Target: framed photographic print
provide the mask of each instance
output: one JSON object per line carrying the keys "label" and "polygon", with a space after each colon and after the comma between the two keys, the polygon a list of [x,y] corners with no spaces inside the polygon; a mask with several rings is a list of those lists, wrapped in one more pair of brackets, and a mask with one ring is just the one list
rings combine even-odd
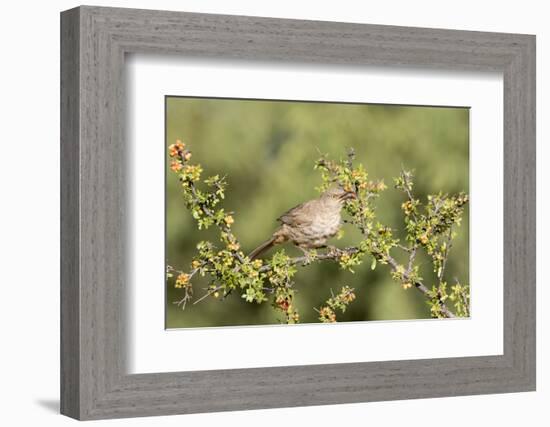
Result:
{"label": "framed photographic print", "polygon": [[62,221],[61,413],[79,419],[92,419],[189,413],[535,390],[535,36],[82,6],[61,14]]}
{"label": "framed photographic print", "polygon": [[[324,322],[380,320],[441,317],[469,317],[469,289],[457,277],[468,278],[469,108],[433,107],[272,100],[166,97],[167,164],[166,225],[166,264],[168,279],[166,328],[205,326]],[[391,204],[382,202],[389,183],[403,194],[396,195]],[[433,295],[423,281],[434,275],[441,296]],[[415,177],[405,164],[422,171],[427,180],[414,183]],[[219,228],[217,239],[205,240],[211,227]],[[182,271],[177,260],[189,260],[189,272]],[[430,193],[421,198],[429,203],[422,207],[415,193]],[[377,264],[387,265],[386,274],[376,274]],[[445,295],[447,276],[456,278],[449,285],[450,296]],[[448,194],[435,192],[434,183],[440,183]],[[414,286],[422,295],[402,293]],[[211,178],[200,179],[204,171],[212,170]],[[389,217],[390,225],[383,224],[379,215]],[[397,225],[402,221],[404,232],[400,235]],[[393,169],[396,173],[394,179],[386,173]],[[237,125],[246,116],[246,126]],[[201,283],[205,293],[197,295]],[[298,282],[316,284],[301,287]],[[457,258],[450,258],[451,247]],[[339,282],[348,284],[332,289]],[[419,259],[426,254],[432,259]],[[403,254],[392,253],[398,248]],[[274,228],[276,217],[280,224]]]}

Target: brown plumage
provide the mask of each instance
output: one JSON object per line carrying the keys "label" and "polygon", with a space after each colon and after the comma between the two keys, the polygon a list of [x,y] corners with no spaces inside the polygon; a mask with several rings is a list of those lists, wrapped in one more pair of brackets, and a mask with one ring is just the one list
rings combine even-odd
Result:
{"label": "brown plumage", "polygon": [[346,199],[356,198],[355,193],[338,188],[331,188],[325,192],[318,198],[303,203],[289,210],[277,219],[282,225],[273,233],[272,237],[259,246],[249,254],[249,259],[254,259],[274,245],[291,242],[306,253],[311,249],[324,247],[328,239],[336,235],[341,225],[341,210]]}

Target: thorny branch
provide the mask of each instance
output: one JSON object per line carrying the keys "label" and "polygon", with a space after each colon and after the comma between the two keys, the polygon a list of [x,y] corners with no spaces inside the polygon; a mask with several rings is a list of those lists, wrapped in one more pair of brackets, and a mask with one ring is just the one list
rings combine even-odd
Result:
{"label": "thorny branch", "polygon": [[[313,259],[316,261],[334,261],[338,262],[343,255],[346,254],[351,255],[359,252],[359,249],[355,247],[347,247],[349,248],[333,250],[326,253],[319,254]],[[430,297],[431,293],[422,281],[414,279],[412,284],[416,289],[426,296]],[[409,266],[406,273],[402,277],[407,281],[412,280],[411,271],[411,266],[414,260],[417,249],[413,249],[409,257]],[[299,256],[301,257],[290,258],[289,263],[293,265],[305,265],[303,264],[312,261],[305,256]],[[395,259],[391,256],[387,255],[387,260],[393,272],[399,272],[399,265]],[[453,318],[457,316],[441,301],[441,309],[446,318]],[[269,271],[269,266],[264,266],[259,270],[264,271]]]}
{"label": "thorny branch", "polygon": [[[178,174],[183,187],[186,204],[198,223],[199,229],[215,225],[220,231],[220,239],[225,246],[218,251],[211,242],[202,242],[197,246],[198,256],[193,260],[189,274],[167,266],[168,278],[178,273],[175,286],[184,290],[183,298],[175,303],[184,308],[193,297],[193,289],[190,282],[197,275],[211,277],[212,281],[205,294],[195,300],[196,304],[211,296],[218,298],[221,293],[225,299],[234,289],[240,289],[242,298],[249,302],[261,303],[267,300],[267,293],[271,296],[273,308],[284,314],[287,323],[298,323],[299,316],[294,307],[293,277],[297,266],[306,266],[314,262],[329,261],[338,262],[342,268],[352,271],[353,267],[362,263],[366,256],[372,259],[371,269],[375,269],[378,263],[389,265],[391,276],[405,289],[414,287],[424,295],[431,306],[433,317],[457,317],[444,302],[449,297],[460,310],[460,314],[468,315],[469,294],[467,287],[457,282],[452,293],[448,296],[443,278],[454,234],[452,225],[459,224],[463,205],[469,200],[463,193],[451,197],[441,194],[429,197],[423,213],[419,210],[422,205],[412,192],[412,173],[403,169],[399,177],[395,179],[395,187],[405,192],[406,200],[401,206],[404,211],[408,245],[404,245],[394,238],[391,229],[375,221],[374,201],[386,187],[383,181],[370,181],[361,164],[354,169],[355,152],[350,150],[346,159],[339,163],[330,160],[324,155],[314,166],[322,172],[323,183],[319,190],[323,191],[335,183],[356,194],[356,198],[347,202],[345,208],[350,217],[344,222],[358,228],[364,237],[359,245],[345,248],[330,247],[324,252],[313,251],[303,256],[290,258],[281,250],[265,261],[257,259],[252,261],[241,252],[240,245],[231,228],[234,221],[232,214],[216,207],[224,197],[225,179],[215,176],[201,181],[212,191],[201,191],[198,186],[202,170],[200,166],[188,164],[192,154],[180,140],[168,148],[172,158],[171,169]],[[320,312],[320,321],[335,321],[335,307],[344,312],[346,306],[356,297],[352,289],[345,286],[337,296],[332,295]],[[422,248],[432,257],[438,283],[430,289],[423,282],[415,262],[418,252]],[[393,248],[401,249],[409,255],[404,267],[390,253]]]}

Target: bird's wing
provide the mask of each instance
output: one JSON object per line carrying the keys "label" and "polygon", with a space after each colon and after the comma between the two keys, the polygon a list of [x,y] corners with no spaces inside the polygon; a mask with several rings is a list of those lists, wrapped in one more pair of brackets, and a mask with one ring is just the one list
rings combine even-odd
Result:
{"label": "bird's wing", "polygon": [[294,226],[298,223],[302,224],[307,221],[307,222],[311,222],[311,216],[303,214],[311,209],[311,201],[307,201],[309,202],[302,203],[290,209],[277,218],[282,224],[286,224],[290,226]]}

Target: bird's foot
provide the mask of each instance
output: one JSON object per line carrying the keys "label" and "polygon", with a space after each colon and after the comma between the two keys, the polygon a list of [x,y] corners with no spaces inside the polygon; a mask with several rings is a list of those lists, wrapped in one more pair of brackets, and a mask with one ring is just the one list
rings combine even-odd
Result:
{"label": "bird's foot", "polygon": [[305,266],[311,264],[314,258],[314,255],[311,251],[301,247],[298,248],[303,252],[304,256],[304,260],[302,264],[303,265]]}
{"label": "bird's foot", "polygon": [[332,257],[340,256],[341,250],[335,246],[331,245],[329,245],[325,248],[327,248],[327,254]]}

